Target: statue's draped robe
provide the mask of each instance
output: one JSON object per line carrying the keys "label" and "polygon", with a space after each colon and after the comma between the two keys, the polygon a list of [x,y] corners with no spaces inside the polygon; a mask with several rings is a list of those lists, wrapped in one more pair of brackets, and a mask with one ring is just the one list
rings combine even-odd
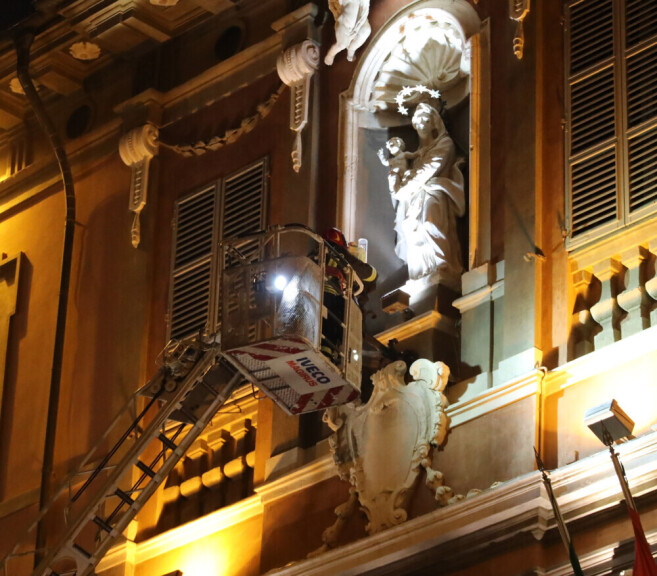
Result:
{"label": "statue's draped robe", "polygon": [[458,285],[462,271],[462,263],[455,219],[465,214],[464,179],[459,167],[455,145],[442,125],[441,131],[431,144],[418,147],[418,156],[413,160],[411,177],[392,195],[398,202],[396,213],[395,230],[397,234],[396,254],[408,264],[409,278],[416,279],[438,272],[440,277]]}

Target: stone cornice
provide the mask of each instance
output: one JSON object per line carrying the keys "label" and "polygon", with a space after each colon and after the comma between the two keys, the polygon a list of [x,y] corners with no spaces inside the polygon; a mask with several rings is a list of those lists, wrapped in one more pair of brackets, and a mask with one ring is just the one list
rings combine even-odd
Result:
{"label": "stone cornice", "polygon": [[453,302],[453,306],[457,308],[461,314],[476,307],[483,303],[498,299],[504,295],[504,279],[495,282],[494,284],[486,286],[459,298]]}
{"label": "stone cornice", "polygon": [[[569,254],[569,258],[571,266],[571,271],[589,269],[598,262],[607,258],[619,255],[624,251],[635,246],[646,243],[657,235],[657,218],[652,217],[628,226],[623,227],[605,236],[600,240],[572,250]],[[585,242],[586,238],[578,239],[577,244]]]}
{"label": "stone cornice", "polygon": [[135,564],[140,564],[158,556],[164,554],[222,530],[258,516],[262,515],[262,504],[258,496],[254,495],[233,505],[218,510],[191,522],[182,525],[140,543],[126,542],[112,548],[98,566],[97,571],[101,572],[122,564],[126,561],[129,553],[133,554]]}
{"label": "stone cornice", "polygon": [[281,51],[292,38],[319,38],[313,22],[318,8],[312,4],[307,4],[271,24],[275,33],[260,42],[245,49],[232,57],[209,68],[193,78],[164,93],[154,89],[148,89],[134,97],[119,104],[113,110],[123,116],[130,116],[131,110],[140,109],[146,110],[147,117],[134,120],[140,122],[148,120],[161,127],[171,124],[199,110],[276,71],[276,61]]}
{"label": "stone cornice", "polygon": [[[635,557],[634,542],[633,538],[623,542],[615,542],[610,545],[587,554],[579,555],[579,560],[581,566],[588,576],[601,575],[607,575],[613,570],[617,571],[623,568],[632,568]],[[571,576],[573,572],[572,567],[570,563],[566,563],[552,569],[544,573],[545,576]],[[657,544],[657,530],[646,531],[646,537],[654,555]]]}
{"label": "stone cornice", "polygon": [[327,454],[300,468],[278,479],[256,487],[255,491],[261,498],[263,505],[285,497],[329,479],[337,475],[337,469],[334,464],[332,455]]}
{"label": "stone cornice", "polygon": [[512,403],[536,394],[539,390],[542,373],[538,370],[502,385],[493,387],[470,399],[452,404],[447,409],[447,414],[450,418],[452,428],[467,422],[488,413],[492,412]]}
{"label": "stone cornice", "polygon": [[[55,158],[49,152],[38,161],[0,183],[0,214],[15,207],[55,185],[61,186],[61,178]],[[73,174],[77,178],[93,169],[97,159],[116,153],[121,127],[121,120],[117,118],[105,124],[87,135],[66,144],[66,149]],[[128,183],[129,172],[126,168],[126,183]]]}
{"label": "stone cornice", "polygon": [[[397,562],[407,562],[410,567],[414,557],[425,552],[439,550],[444,557],[454,556],[452,543],[458,540],[460,549],[468,548],[473,554],[492,543],[511,538],[521,533],[530,533],[539,540],[546,531],[556,527],[553,515],[539,472],[532,472],[487,490],[469,499],[434,511],[374,535],[335,549],[313,559],[303,560],[271,572],[279,576],[305,575],[312,576],[340,574],[351,575],[373,572]],[[331,477],[332,462],[329,457],[323,457],[304,467],[256,489],[257,494],[243,501],[138,544],[128,542],[114,548],[101,563],[98,570],[105,570],[133,559],[136,565],[200,538],[262,514],[267,504],[305,489]],[[606,450],[550,473],[556,496],[567,522],[598,513],[620,501],[622,494]],[[653,432],[617,447],[635,495],[639,496],[657,490],[657,460],[653,456],[657,447],[657,433]],[[580,556],[587,573],[596,574],[611,561],[618,545],[613,544]],[[568,566],[559,566],[544,574],[550,576],[566,576]],[[657,529],[647,533],[651,544],[657,543]]]}
{"label": "stone cornice", "polygon": [[22,493],[12,498],[10,498],[0,502],[0,519],[31,506],[36,506],[39,501],[39,489],[35,487],[35,489]]}
{"label": "stone cornice", "polygon": [[[511,538],[522,532],[530,532],[537,538],[541,538],[544,532],[556,527],[550,504],[539,472],[533,472],[485,491],[470,499],[439,509],[377,534],[330,551],[316,558],[301,561],[269,573],[278,576],[306,575],[313,576],[336,574],[351,575],[373,572],[397,562],[407,561],[411,568],[413,557],[427,550],[440,551],[442,556],[450,557],[450,543],[459,540],[459,550],[468,549],[472,554],[491,543]],[[551,472],[554,489],[567,522],[579,517],[592,515],[618,502],[623,496],[606,450],[578,462]],[[657,444],[657,433],[650,434],[617,447],[636,496],[657,490],[657,459],[653,457]],[[593,569],[611,561],[616,543],[584,555],[584,567]],[[565,576],[568,572],[566,566],[561,566],[547,573],[551,576]],[[657,543],[657,529],[647,533],[651,544]],[[642,485],[640,478],[647,480]]]}
{"label": "stone cornice", "polygon": [[519,532],[539,530],[545,524],[544,520],[549,504],[541,487],[539,472],[535,472],[484,492],[472,498],[421,516],[384,531],[333,550],[312,559],[302,561],[269,573],[281,576],[303,575],[312,576],[335,574],[350,575],[363,574],[412,557],[427,550],[445,545],[458,539],[462,542],[465,537],[476,539],[482,547],[491,541],[509,538]]}
{"label": "stone cornice", "polygon": [[[607,449],[602,449],[598,453],[574,463],[551,472],[551,480],[563,514],[568,519],[573,519],[601,511],[617,504],[622,498],[618,481],[613,471],[612,463]],[[634,496],[638,497],[657,490],[657,460],[655,456],[657,449],[657,433],[651,432],[641,437],[614,447],[624,467]]]}
{"label": "stone cornice", "polygon": [[611,346],[592,352],[559,367],[549,372],[546,379],[546,395],[557,393],[583,380],[591,378],[604,373],[623,364],[630,363],[654,351],[654,347],[657,336],[657,326],[653,326],[633,335],[616,342]]}
{"label": "stone cornice", "polygon": [[400,341],[407,339],[431,329],[439,329],[448,333],[454,331],[454,320],[433,310],[422,314],[388,330],[382,332],[376,335],[377,340],[386,345],[392,339],[396,339]]}

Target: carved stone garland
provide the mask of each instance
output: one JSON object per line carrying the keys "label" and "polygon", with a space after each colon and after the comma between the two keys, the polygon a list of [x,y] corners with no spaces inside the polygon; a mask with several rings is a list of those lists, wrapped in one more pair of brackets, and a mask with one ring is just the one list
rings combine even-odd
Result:
{"label": "carved stone garland", "polygon": [[132,168],[132,175],[129,208],[134,213],[134,217],[131,232],[132,245],[136,248],[140,242],[140,214],[147,202],[148,179],[150,161],[158,151],[158,129],[149,123],[132,130],[123,136],[119,143],[119,154],[124,163]]}
{"label": "carved stone garland", "polygon": [[449,369],[444,363],[420,359],[413,363],[409,371],[413,381],[406,385],[404,379],[406,364],[401,361],[394,362],[372,376],[374,388],[370,401],[363,405],[348,404],[327,409],[324,418],[334,432],[329,441],[339,476],[351,483],[350,499],[336,509],[337,520],[322,536],[323,546],[311,555],[317,555],[336,545],[339,532],[360,503],[368,518],[367,532],[372,534],[401,523],[407,519],[409,505],[422,468],[426,471],[426,485],[433,491],[437,501],[443,506],[454,500],[452,490],[444,485],[442,473],[431,468],[430,447],[439,445],[444,441],[449,427],[449,421],[445,411],[448,402],[442,392],[447,384]]}
{"label": "carved stone garland", "polygon": [[286,86],[282,85],[269,96],[267,100],[257,105],[255,113],[242,119],[238,128],[230,129],[225,132],[223,136],[215,136],[207,141],[202,141],[189,145],[172,145],[158,140],[159,134],[157,127],[147,124],[134,129],[124,135],[119,142],[119,154],[124,163],[132,168],[132,176],[129,209],[135,213],[131,231],[132,243],[135,248],[140,244],[140,213],[145,206],[147,199],[148,173],[150,161],[158,152],[160,146],[167,148],[178,154],[187,157],[202,155],[234,143],[242,136],[252,131],[260,121],[268,115]]}
{"label": "carved stone garland", "polygon": [[286,87],[285,85],[281,84],[278,89],[269,96],[267,100],[258,104],[255,113],[242,119],[238,128],[230,128],[221,136],[214,136],[206,141],[199,141],[193,144],[175,145],[160,142],[160,145],[182,156],[187,157],[199,156],[209,152],[214,152],[225,146],[235,143],[239,138],[255,129],[259,122],[268,116],[278,99]]}
{"label": "carved stone garland", "polygon": [[284,83],[291,88],[290,105],[290,129],[296,132],[294,148],[291,154],[294,172],[299,172],[302,164],[302,142],[301,133],[308,121],[308,108],[311,77],[319,66],[319,47],[309,39],[287,49],[277,58],[277,69],[279,76]]}

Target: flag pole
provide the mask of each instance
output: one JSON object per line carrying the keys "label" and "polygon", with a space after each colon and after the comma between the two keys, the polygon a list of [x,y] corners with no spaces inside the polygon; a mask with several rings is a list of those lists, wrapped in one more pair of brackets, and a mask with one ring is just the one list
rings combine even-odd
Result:
{"label": "flag pole", "polygon": [[571,538],[563,517],[559,508],[552,486],[551,481],[545,470],[543,463],[535,447],[534,448],[535,459],[539,471],[541,472],[543,481],[552,507],[558,530],[565,548],[568,553],[571,565],[574,572],[574,576],[584,576],[579,560],[573,546]]}
{"label": "flag pole", "polygon": [[614,441],[611,435],[607,430],[606,427],[603,427],[603,442],[609,449],[611,458],[615,471],[620,483],[624,498],[628,508],[634,511],[637,511],[636,505],[632,496],[624,469],[613,446]]}
{"label": "flag pole", "polygon": [[648,543],[643,529],[635,502],[631,492],[624,468],[613,446],[614,442],[613,438],[603,424],[602,432],[604,444],[609,448],[611,459],[617,476],[621,486],[622,491],[632,524],[635,537],[635,560],[633,572],[636,576],[657,576],[657,566],[653,558],[649,543]]}

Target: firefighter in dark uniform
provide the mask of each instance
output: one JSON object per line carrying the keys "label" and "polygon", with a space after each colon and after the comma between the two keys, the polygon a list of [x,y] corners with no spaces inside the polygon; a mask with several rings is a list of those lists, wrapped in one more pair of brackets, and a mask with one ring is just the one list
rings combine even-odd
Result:
{"label": "firefighter in dark uniform", "polygon": [[344,236],[338,228],[330,228],[324,233],[324,238],[327,244],[331,249],[327,250],[325,269],[324,296],[324,305],[327,311],[327,316],[323,321],[321,352],[339,366],[339,351],[342,345],[346,287],[346,276],[344,272],[346,264],[350,265],[362,281],[367,292],[374,285],[376,278],[376,270],[370,265],[364,262],[349,252],[347,243]]}

